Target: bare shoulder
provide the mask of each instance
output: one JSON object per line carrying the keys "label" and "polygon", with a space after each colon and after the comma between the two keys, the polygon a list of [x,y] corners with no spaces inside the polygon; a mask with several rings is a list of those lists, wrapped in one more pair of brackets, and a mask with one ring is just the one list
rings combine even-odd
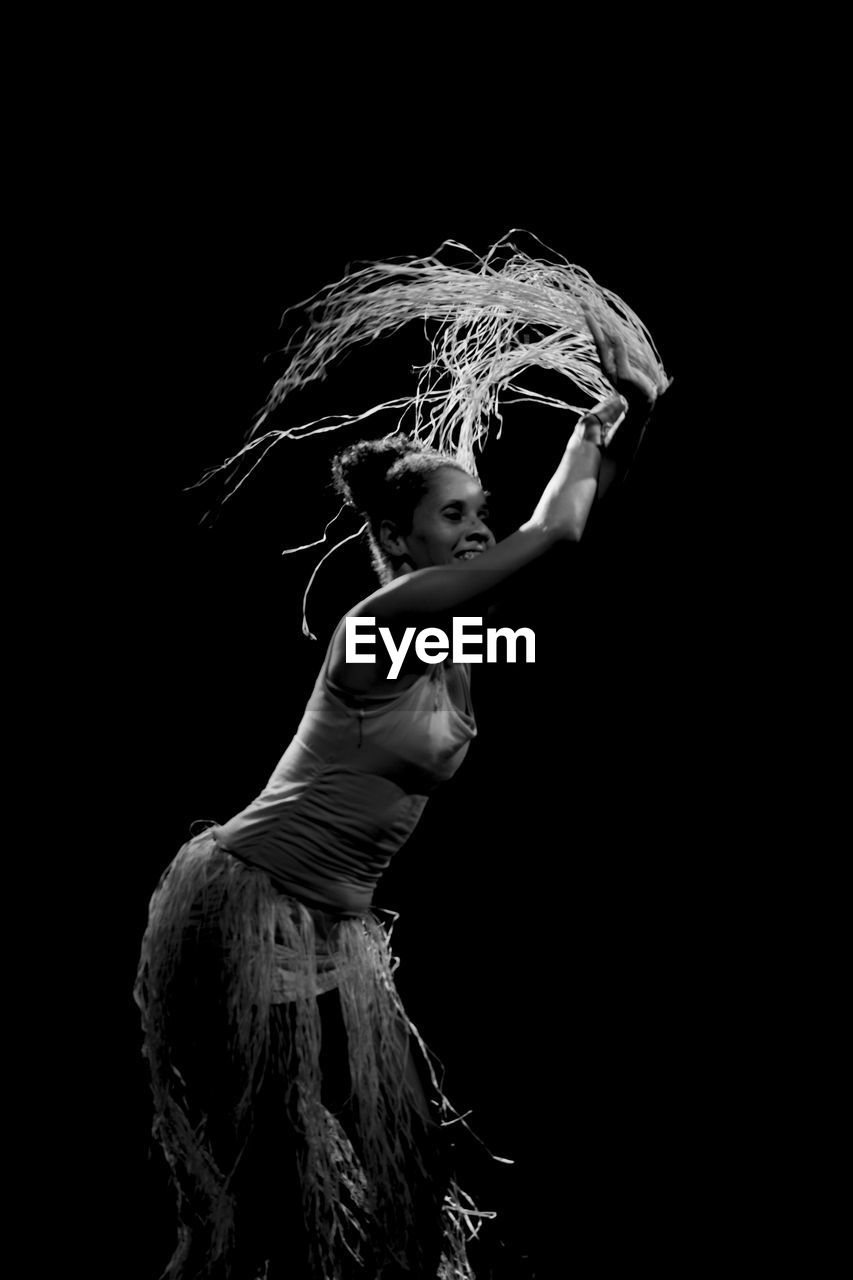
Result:
{"label": "bare shoulder", "polygon": [[[332,684],[350,693],[401,693],[428,668],[418,659],[411,644],[413,628],[398,620],[387,625],[370,609],[375,597],[369,597],[350,610],[340,621],[330,644],[327,673]],[[394,678],[389,678],[392,666],[396,667]]]}
{"label": "bare shoulder", "polygon": [[328,659],[327,676],[332,683],[350,692],[365,692],[377,686],[377,664],[347,662],[347,650],[349,634],[348,627],[349,620],[362,620],[369,615],[365,607],[366,602],[362,601],[351,610],[341,619],[331,641]]}
{"label": "bare shoulder", "polygon": [[[379,612],[374,612],[375,594],[355,605],[341,619],[329,647],[328,676],[333,685],[353,694],[376,692],[380,694],[400,694],[433,667],[434,661],[429,663],[419,656],[419,644],[414,643],[420,629],[412,617],[383,618]],[[433,617],[429,632],[445,620]]]}

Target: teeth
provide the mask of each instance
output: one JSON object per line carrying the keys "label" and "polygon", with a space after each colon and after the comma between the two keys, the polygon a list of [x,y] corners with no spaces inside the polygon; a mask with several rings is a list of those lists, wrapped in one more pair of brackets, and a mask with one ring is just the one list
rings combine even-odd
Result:
{"label": "teeth", "polygon": [[459,553],[457,558],[467,560],[479,555],[482,552],[476,551],[467,551],[462,553]]}

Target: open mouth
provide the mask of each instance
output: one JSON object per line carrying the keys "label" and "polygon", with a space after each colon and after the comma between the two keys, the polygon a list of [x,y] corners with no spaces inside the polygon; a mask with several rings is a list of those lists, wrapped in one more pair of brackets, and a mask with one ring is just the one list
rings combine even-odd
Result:
{"label": "open mouth", "polygon": [[465,560],[469,560],[484,553],[482,549],[469,549],[464,551],[456,553],[455,554],[454,558]]}

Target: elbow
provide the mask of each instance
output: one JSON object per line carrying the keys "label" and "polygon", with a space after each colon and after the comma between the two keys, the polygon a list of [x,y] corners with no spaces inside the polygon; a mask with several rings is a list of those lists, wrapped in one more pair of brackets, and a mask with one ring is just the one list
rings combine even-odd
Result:
{"label": "elbow", "polygon": [[567,543],[575,543],[579,541],[582,535],[584,522],[573,516],[571,519],[563,518],[560,523],[548,532],[547,546],[558,545],[563,545]]}
{"label": "elbow", "polygon": [[570,543],[578,543],[582,537],[586,523],[586,518],[576,517],[567,524],[564,535],[564,540]]}

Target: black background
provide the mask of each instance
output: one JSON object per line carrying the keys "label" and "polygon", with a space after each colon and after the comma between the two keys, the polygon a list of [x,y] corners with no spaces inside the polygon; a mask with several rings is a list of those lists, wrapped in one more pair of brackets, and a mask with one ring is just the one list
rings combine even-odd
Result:
{"label": "black background", "polygon": [[[488,1146],[516,1163],[498,1168],[465,1149],[463,1179],[482,1206],[500,1210],[481,1257],[484,1276],[562,1275],[566,1259],[585,1258],[591,1275],[643,1258],[672,1275],[714,1255],[722,1230],[745,1210],[718,1167],[725,1162],[739,1013],[724,1009],[743,947],[741,912],[721,831],[727,787],[718,701],[725,665],[725,558],[707,499],[717,412],[703,329],[723,258],[726,192],[720,143],[701,108],[669,87],[643,103],[642,121],[606,123],[580,94],[562,126],[537,127],[537,106],[500,98],[494,128],[468,134],[463,104],[421,103],[395,120],[371,100],[337,102],[333,129],[317,121],[323,83],[283,87],[274,127],[263,132],[191,95],[134,122],[130,152],[114,164],[88,231],[106,268],[100,422],[108,500],[92,521],[101,623],[90,653],[106,703],[104,764],[91,786],[110,835],[90,886],[97,986],[96,1105],[104,1111],[107,1179],[97,1186],[105,1256],[122,1256],[121,1275],[154,1278],[173,1245],[172,1201],[161,1156],[149,1139],[150,1102],[131,987],[150,892],[196,819],[223,821],[258,793],[295,729],[323,652],[300,634],[301,596],[314,560],[281,549],[317,536],[336,506],[328,487],[328,453],[359,432],[281,445],[211,525],[200,522],[216,489],[187,489],[239,444],[279,370],[280,313],[361,260],[431,252],[448,236],[481,253],[512,227],[527,228],[625,299],[649,326],[674,384],[660,405],[628,487],[597,515],[582,546],[550,556],[509,594],[509,614],[537,632],[537,664],[477,669],[473,691],[480,734],[458,776],[431,800],[421,825],[382,881],[375,903],[398,911],[399,986],[412,1018],[447,1067],[446,1090]],[[517,408],[482,462],[500,535],[526,517],[561,453],[567,425],[553,410]],[[288,420],[364,407],[404,390],[423,350],[416,333],[350,357]],[[312,594],[312,622],[322,641],[333,621],[372,586],[364,551],[352,543],[324,568]]]}

